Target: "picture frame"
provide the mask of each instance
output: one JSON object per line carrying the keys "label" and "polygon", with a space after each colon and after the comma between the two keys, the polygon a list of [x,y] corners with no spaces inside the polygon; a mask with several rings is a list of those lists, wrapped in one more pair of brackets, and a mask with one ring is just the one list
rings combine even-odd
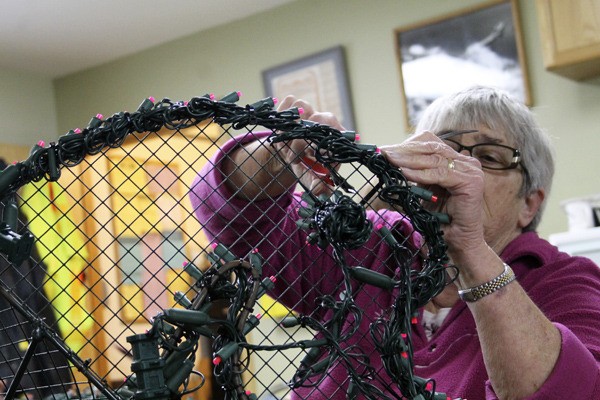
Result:
{"label": "picture frame", "polygon": [[265,91],[267,96],[276,97],[281,100],[288,95],[293,95],[310,103],[316,110],[331,112],[338,118],[344,128],[351,131],[355,130],[355,124],[343,46],[338,46],[267,69],[262,73]]}
{"label": "picture frame", "polygon": [[495,86],[506,91],[527,105],[532,105],[518,9],[517,0],[493,0],[480,5],[426,21],[396,29],[395,34],[397,55],[400,68],[402,94],[404,98],[404,111],[408,130],[413,129],[425,108],[436,98],[475,85]]}

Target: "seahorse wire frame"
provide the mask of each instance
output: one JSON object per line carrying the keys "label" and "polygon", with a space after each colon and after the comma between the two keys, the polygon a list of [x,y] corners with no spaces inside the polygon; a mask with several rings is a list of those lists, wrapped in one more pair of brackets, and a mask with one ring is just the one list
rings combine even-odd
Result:
{"label": "seahorse wire frame", "polygon": [[[446,248],[439,227],[438,216],[425,210],[420,203],[432,196],[411,185],[373,147],[353,142],[348,134],[324,125],[300,122],[298,109],[275,112],[273,99],[268,98],[246,106],[237,106],[238,92],[216,100],[210,94],[182,102],[144,100],[135,113],[118,113],[105,119],[98,114],[84,130],[73,130],[47,146],[38,142],[27,159],[9,166],[0,175],[0,197],[4,206],[4,221],[0,227],[1,268],[0,273],[0,377],[6,397],[47,398],[210,398],[221,391],[229,399],[276,398],[275,389],[301,386],[308,378],[326,374],[328,365],[348,357],[344,351],[332,351],[344,337],[338,327],[344,318],[360,318],[360,311],[352,307],[352,279],[362,283],[361,290],[368,290],[368,284],[399,291],[392,320],[378,319],[379,342],[405,331],[416,310],[445,286]],[[331,322],[293,313],[263,296],[277,277],[262,277],[261,254],[232,254],[222,244],[212,249],[186,198],[195,175],[225,141],[243,131],[271,130],[270,142],[303,139],[317,147],[318,161],[330,170],[338,189],[330,199],[305,195],[304,227],[320,247],[331,246],[346,277],[345,290],[322,297],[336,311]],[[357,238],[354,228],[348,230],[347,215],[361,215],[374,195],[405,212],[426,243],[425,252],[408,253],[385,227],[377,227],[384,240],[397,251],[397,261],[407,272],[398,280],[376,275],[365,268],[348,265],[344,253]],[[407,398],[437,398],[430,381],[412,375],[410,336],[401,345],[407,351],[385,356],[387,371]],[[365,374],[350,372],[349,397],[360,393],[373,398],[401,398],[396,394],[383,394],[364,381],[374,377],[366,356],[356,355],[365,367]],[[349,182],[377,181],[373,189],[361,196]],[[410,273],[410,262],[424,254],[423,269],[418,275]],[[306,365],[325,348],[328,354],[317,368]],[[350,172],[338,172],[330,166],[336,163],[348,164]],[[313,333],[320,333],[324,339],[312,340]],[[333,232],[345,232],[350,234],[336,237]]]}

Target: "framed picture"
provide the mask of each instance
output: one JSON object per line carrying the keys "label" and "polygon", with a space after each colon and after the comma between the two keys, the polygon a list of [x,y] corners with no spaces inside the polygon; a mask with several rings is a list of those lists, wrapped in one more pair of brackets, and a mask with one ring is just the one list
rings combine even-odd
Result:
{"label": "framed picture", "polygon": [[409,128],[414,127],[424,109],[436,98],[475,85],[494,86],[505,90],[527,105],[531,105],[517,4],[515,0],[496,1],[488,2],[476,7],[410,26],[397,29],[395,33],[407,124]]}
{"label": "framed picture", "polygon": [[333,113],[347,130],[354,130],[355,125],[349,89],[343,48],[339,46],[262,71],[266,95],[282,99],[289,95],[293,95],[309,102],[319,111],[327,111]]}

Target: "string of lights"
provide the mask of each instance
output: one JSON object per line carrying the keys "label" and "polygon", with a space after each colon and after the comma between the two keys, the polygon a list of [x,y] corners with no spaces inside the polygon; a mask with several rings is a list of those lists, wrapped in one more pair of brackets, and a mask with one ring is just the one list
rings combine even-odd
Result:
{"label": "string of lights", "polygon": [[[248,262],[219,244],[214,248],[211,268],[203,273],[189,263],[185,269],[195,280],[196,295],[191,301],[182,294],[177,295],[180,308],[166,309],[155,318],[151,329],[146,333],[129,337],[134,356],[132,372],[119,392],[120,398],[170,398],[193,392],[198,387],[188,387],[189,375],[200,374],[193,369],[199,338],[203,335],[212,339],[214,372],[217,381],[229,399],[255,399],[256,395],[245,390],[242,374],[248,368],[249,352],[281,350],[295,348],[308,350],[290,384],[292,388],[316,384],[334,362],[347,366],[350,382],[346,397],[353,399],[360,394],[368,398],[433,400],[446,399],[444,394],[435,392],[435,382],[415,376],[412,362],[411,327],[418,309],[439,293],[447,283],[447,264],[446,247],[440,225],[448,217],[427,211],[422,203],[436,200],[432,193],[409,183],[400,170],[389,164],[376,146],[356,143],[354,132],[341,132],[329,126],[302,121],[300,109],[276,111],[274,99],[269,98],[244,106],[237,105],[240,94],[236,91],[216,101],[212,95],[196,97],[187,102],[144,100],[135,113],[121,112],[105,119],[100,115],[93,117],[86,128],[72,130],[47,146],[41,143],[33,147],[27,159],[9,166],[0,175],[0,199],[9,198],[24,185],[42,180],[57,181],[62,169],[78,165],[86,158],[123,145],[129,135],[145,135],[165,128],[180,130],[208,120],[236,130],[261,126],[273,132],[269,139],[272,144],[302,139],[314,146],[317,162],[326,169],[336,189],[330,197],[313,196],[307,187],[298,227],[309,231],[308,240],[323,249],[331,245],[335,260],[344,273],[344,288],[340,296],[327,295],[320,297],[320,307],[331,311],[331,318],[325,322],[301,315],[283,321],[284,326],[298,325],[310,328],[319,333],[316,339],[271,346],[249,344],[245,337],[259,322],[259,316],[252,314],[257,300],[273,286],[272,277],[262,278],[261,256],[253,252]],[[346,251],[360,247],[373,233],[374,228],[366,217],[365,206],[374,196],[401,209],[424,240],[426,251],[422,256],[420,269],[413,268],[413,257],[407,257],[407,249],[397,241],[389,227],[377,226],[375,230],[393,250],[401,274],[390,277],[362,267],[350,266],[345,257]],[[355,292],[353,281],[361,282],[361,291],[372,285],[391,291],[395,296],[395,304],[388,316],[378,318],[371,328],[371,335],[389,376],[402,394],[383,392],[376,383],[383,384],[360,349],[339,346],[354,334],[355,330],[342,329],[343,323],[351,319],[357,327],[363,314],[354,302]],[[346,163],[357,163],[371,170],[377,182],[373,190],[357,203],[348,195],[356,192],[335,166]],[[0,236],[0,250],[20,260],[30,248],[30,236],[15,234],[6,223]],[[210,312],[224,301],[227,305],[227,316],[214,318]],[[148,377],[160,376],[158,381]]]}

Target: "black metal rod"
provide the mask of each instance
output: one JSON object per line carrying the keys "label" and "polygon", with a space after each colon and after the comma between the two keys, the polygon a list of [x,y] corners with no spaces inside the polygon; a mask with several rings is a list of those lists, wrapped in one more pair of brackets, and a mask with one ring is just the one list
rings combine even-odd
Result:
{"label": "black metal rod", "polygon": [[99,377],[89,368],[88,363],[83,360],[73,351],[69,348],[58,334],[24,304],[9,290],[5,288],[3,282],[0,286],[0,293],[9,303],[13,307],[35,326],[32,336],[32,341],[26,352],[14,378],[10,385],[5,397],[8,400],[12,399],[29,362],[35,351],[35,348],[41,340],[46,339],[50,341],[57,349],[61,353],[102,393],[110,400],[122,400],[120,396],[113,390],[106,385],[106,382]]}
{"label": "black metal rod", "polygon": [[17,389],[31,359],[35,353],[35,350],[42,337],[41,329],[38,327],[32,331],[32,339],[11,382],[5,395],[5,398],[9,400],[13,399]]}

